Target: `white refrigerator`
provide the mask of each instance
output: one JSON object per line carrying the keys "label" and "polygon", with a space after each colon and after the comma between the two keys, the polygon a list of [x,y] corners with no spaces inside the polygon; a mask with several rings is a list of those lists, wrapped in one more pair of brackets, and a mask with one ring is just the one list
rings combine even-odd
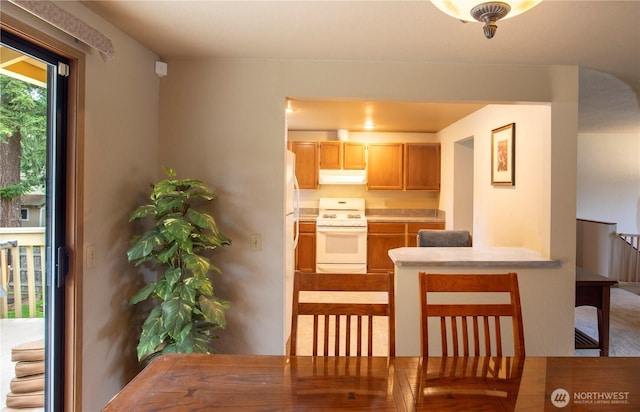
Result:
{"label": "white refrigerator", "polygon": [[299,189],[295,173],[295,154],[287,149],[286,154],[286,179],[285,186],[286,190],[285,199],[285,296],[285,332],[284,341],[286,354],[286,346],[290,334],[291,324],[293,285],[293,276],[295,268],[295,251],[299,236],[299,228],[298,224],[299,216]]}

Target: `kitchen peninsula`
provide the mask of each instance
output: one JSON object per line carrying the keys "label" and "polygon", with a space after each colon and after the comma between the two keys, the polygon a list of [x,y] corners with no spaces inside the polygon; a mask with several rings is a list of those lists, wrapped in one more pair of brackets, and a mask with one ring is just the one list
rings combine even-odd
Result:
{"label": "kitchen peninsula", "polygon": [[389,250],[388,254],[394,264],[396,284],[396,351],[398,356],[420,356],[420,319],[418,280],[418,273],[499,273],[516,272],[518,277],[524,325],[526,354],[532,356],[573,356],[574,330],[565,326],[573,324],[574,296],[573,289],[565,290],[568,283],[563,277],[568,275],[562,268],[562,262],[546,258],[531,249],[515,247],[474,247],[468,248],[443,248],[403,247]]}

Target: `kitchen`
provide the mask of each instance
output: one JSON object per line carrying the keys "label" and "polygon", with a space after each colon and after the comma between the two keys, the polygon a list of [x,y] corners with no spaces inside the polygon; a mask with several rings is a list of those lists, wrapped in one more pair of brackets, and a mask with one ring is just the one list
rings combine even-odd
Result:
{"label": "kitchen", "polygon": [[[295,173],[300,189],[297,199],[301,223],[296,268],[305,271],[323,271],[322,264],[332,264],[327,261],[317,262],[321,266],[316,268],[316,248],[319,254],[326,250],[323,234],[315,240],[316,218],[319,228],[332,224],[330,219],[322,219],[318,212],[327,209],[319,204],[328,199],[358,199],[363,203],[353,207],[362,218],[360,223],[332,222],[336,226],[364,226],[361,230],[361,256],[351,263],[362,265],[356,268],[345,266],[330,270],[359,271],[373,271],[384,271],[393,269],[390,260],[378,258],[382,246],[402,246],[416,243],[404,237],[410,233],[412,238],[419,227],[413,225],[408,232],[403,225],[425,223],[430,227],[445,229],[444,211],[439,210],[440,172],[440,146],[435,132],[483,106],[478,104],[440,105],[423,103],[319,101],[287,100],[288,146],[296,155]],[[374,261],[367,262],[367,223],[369,223],[369,238],[375,244],[382,243],[368,254]],[[383,239],[377,239],[376,234],[392,233]],[[351,128],[332,128],[343,126]]]}
{"label": "kitchen", "polygon": [[[296,194],[288,198],[287,210],[292,213],[295,205],[296,217],[287,220],[287,239],[295,239],[287,249],[286,304],[286,320],[290,315],[292,270],[324,272],[383,272],[393,270],[393,263],[386,254],[388,249],[405,246],[415,246],[417,231],[422,228],[445,229],[444,211],[438,210],[440,182],[440,146],[434,133],[422,131],[443,127],[442,121],[452,122],[482,106],[473,104],[455,105],[414,104],[385,102],[328,102],[287,100],[288,137],[287,173],[289,192]],[[294,193],[292,177],[295,173],[297,179]],[[353,129],[328,129],[340,125]],[[369,132],[366,125],[370,128],[374,122],[377,129]],[[295,248],[295,256],[289,256],[289,251]],[[316,130],[299,130],[315,126]],[[434,112],[438,114],[437,122],[432,116]],[[378,116],[365,115],[374,111]],[[294,218],[298,223],[291,228]],[[399,133],[395,130],[412,130]]]}
{"label": "kitchen", "polygon": [[[323,244],[318,241],[318,225],[327,211],[321,210],[320,203],[328,199],[365,200],[364,217],[367,223],[366,243],[359,243],[367,250],[366,271],[398,270],[388,255],[388,250],[415,246],[416,231],[424,225],[436,225],[430,228],[467,229],[474,234],[474,248],[514,247],[528,249],[548,258],[548,230],[539,225],[548,218],[545,199],[549,189],[547,173],[540,173],[548,159],[548,140],[539,138],[549,134],[549,107],[545,105],[491,105],[479,108],[436,132],[349,131],[318,129],[322,131],[288,129],[288,148],[298,150],[304,164],[318,165],[312,173],[301,168],[301,176],[319,176],[317,185],[299,191],[300,229],[296,268],[305,271],[323,271],[316,261],[322,252]],[[518,151],[517,186],[495,186],[491,184],[490,149],[491,130],[513,121],[518,127]],[[406,150],[415,147],[438,146],[438,171],[453,170],[449,173],[437,175],[440,186],[413,190],[411,177],[407,178],[411,157]],[[520,268],[528,287],[522,293],[525,300],[548,293],[547,287],[563,281],[554,270],[531,271]],[[342,179],[341,172],[354,179],[354,174],[344,167],[346,145],[351,153],[358,144],[364,144],[368,180],[347,184],[336,184],[335,179]],[[322,171],[322,146],[342,146],[342,166],[338,177],[326,177],[332,173]],[[546,343],[536,337],[529,337],[535,352],[541,353],[568,350],[567,332],[559,324],[557,330],[558,342]],[[377,146],[396,146],[396,155],[385,161],[385,173],[377,173],[371,168]],[[534,332],[544,326],[544,316],[539,307],[526,305],[528,320],[527,329]],[[400,184],[385,186],[371,180],[379,177],[388,178],[400,165]],[[409,354],[414,349],[409,345],[405,349]],[[548,261],[552,268],[558,261]],[[424,170],[417,175],[430,175]],[[285,287],[290,288],[288,278]]]}
{"label": "kitchen", "polygon": [[[422,134],[416,134],[412,143],[405,133],[400,137],[403,141],[389,139],[394,133],[380,133],[381,137],[375,136],[378,140],[370,139],[376,133],[350,133],[350,143],[355,142],[355,135],[360,134],[369,138],[368,143],[359,143],[362,151],[367,153],[369,160],[368,169],[314,169],[311,174],[315,179],[317,189],[313,189],[303,183],[300,184],[300,223],[316,223],[316,217],[321,220],[317,222],[320,228],[330,223],[330,219],[322,219],[322,212],[337,208],[338,205],[322,205],[322,202],[331,199],[343,199],[360,200],[362,204],[352,205],[348,208],[363,216],[369,225],[375,222],[385,223],[416,221],[424,221],[444,225],[443,212],[438,210],[439,192],[439,144],[426,140]],[[430,160],[423,162],[414,162],[422,166],[426,166],[432,171],[420,175],[429,177],[431,189],[409,189],[399,188],[403,183],[385,183],[376,187],[374,180],[376,171],[387,180],[394,174],[389,172],[389,167],[397,172],[393,181],[402,180],[403,160],[406,151],[417,150],[417,155]],[[305,170],[310,165],[315,165],[317,156],[312,153],[310,163],[304,151],[320,152],[328,141],[316,142],[308,138],[314,134],[296,132],[289,135],[303,136],[308,139],[304,141],[290,140],[293,151],[297,153],[296,174],[310,174]],[[374,151],[378,149],[383,156],[387,156],[384,151],[390,152],[391,157],[382,157],[379,161]],[[412,163],[413,156],[407,155],[406,170]],[[391,269],[393,267],[369,267],[375,271]],[[367,265],[365,260],[361,269],[365,270]],[[386,189],[386,187],[399,187],[396,189]],[[322,159],[317,164],[322,167]],[[306,270],[303,262],[301,270]],[[299,259],[306,259],[299,255]]]}

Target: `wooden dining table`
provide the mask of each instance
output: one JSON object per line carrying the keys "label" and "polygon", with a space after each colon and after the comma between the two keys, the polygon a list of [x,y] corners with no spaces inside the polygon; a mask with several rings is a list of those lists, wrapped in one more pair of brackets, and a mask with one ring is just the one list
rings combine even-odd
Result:
{"label": "wooden dining table", "polygon": [[208,411],[217,410],[240,411],[454,411],[567,411],[640,411],[640,358],[596,357],[457,358],[385,357],[360,358],[352,357],[291,357],[287,356],[172,354],[159,357],[149,364],[104,407],[103,411]]}

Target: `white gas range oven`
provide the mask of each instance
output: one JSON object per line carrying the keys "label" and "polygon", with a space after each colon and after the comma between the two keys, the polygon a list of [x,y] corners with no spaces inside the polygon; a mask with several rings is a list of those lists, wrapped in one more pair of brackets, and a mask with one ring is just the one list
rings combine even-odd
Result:
{"label": "white gas range oven", "polygon": [[316,273],[367,273],[367,221],[365,215],[365,200],[360,198],[320,198],[319,203],[319,213],[316,223]]}

